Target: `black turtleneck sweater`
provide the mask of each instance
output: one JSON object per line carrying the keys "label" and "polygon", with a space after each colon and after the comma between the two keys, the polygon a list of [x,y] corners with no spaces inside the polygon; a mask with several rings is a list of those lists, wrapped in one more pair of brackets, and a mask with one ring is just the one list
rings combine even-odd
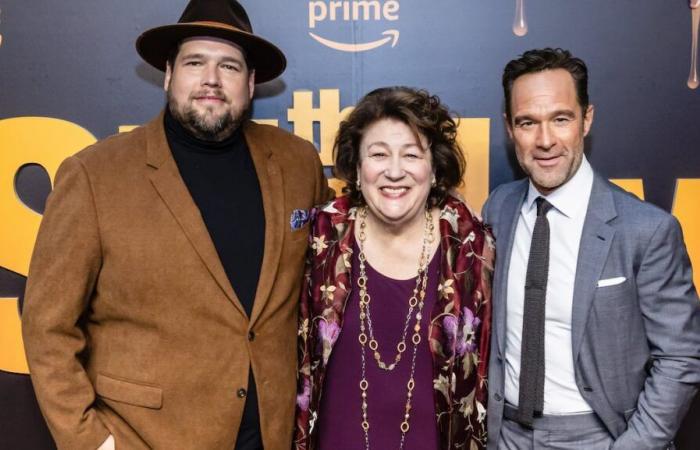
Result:
{"label": "black turtleneck sweater", "polygon": [[[166,109],[164,123],[167,140],[181,175],[195,203],[199,209],[226,273],[249,318],[252,311],[262,263],[265,233],[265,220],[261,193],[256,171],[246,142],[240,128],[228,138],[220,142],[203,141],[193,136]],[[245,406],[235,450],[257,450],[262,448],[256,388],[251,369]],[[236,389],[232,387],[232,399],[236,398]]]}

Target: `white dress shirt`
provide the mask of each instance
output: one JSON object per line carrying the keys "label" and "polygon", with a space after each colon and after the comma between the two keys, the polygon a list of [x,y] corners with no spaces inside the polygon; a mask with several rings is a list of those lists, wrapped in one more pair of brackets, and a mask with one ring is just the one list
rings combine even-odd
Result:
{"label": "white dress shirt", "polygon": [[[594,178],[592,169],[585,157],[576,173],[568,182],[544,198],[554,206],[547,214],[550,231],[550,251],[545,313],[545,357],[544,414],[569,414],[591,412],[593,408],[582,398],[575,382],[571,331],[572,320],[573,294],[580,240]],[[505,396],[506,402],[518,406],[525,281],[532,234],[537,212],[535,201],[541,195],[530,181],[529,191],[521,209],[515,234],[510,261],[507,290]]]}

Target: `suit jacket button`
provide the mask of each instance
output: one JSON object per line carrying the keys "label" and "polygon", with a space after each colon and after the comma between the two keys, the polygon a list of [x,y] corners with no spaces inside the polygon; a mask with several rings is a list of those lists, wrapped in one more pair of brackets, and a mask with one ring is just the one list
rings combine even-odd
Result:
{"label": "suit jacket button", "polygon": [[247,394],[246,390],[244,388],[240,388],[237,392],[237,397],[240,398],[244,398]]}
{"label": "suit jacket button", "polygon": [[502,396],[497,393],[494,394],[494,399],[499,402],[502,400]]}
{"label": "suit jacket button", "polygon": [[255,333],[252,331],[251,330],[248,334],[248,340],[252,342],[253,341],[255,340]]}

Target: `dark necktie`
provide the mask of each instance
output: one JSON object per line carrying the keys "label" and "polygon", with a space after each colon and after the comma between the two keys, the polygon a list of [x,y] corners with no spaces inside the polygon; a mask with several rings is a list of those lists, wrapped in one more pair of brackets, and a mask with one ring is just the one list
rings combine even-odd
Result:
{"label": "dark necktie", "polygon": [[553,207],[542,197],[538,197],[536,201],[537,205],[537,218],[533,230],[526,275],[525,287],[519,389],[518,422],[527,426],[532,426],[534,417],[541,416],[543,408],[544,388],[544,338],[545,306],[549,260],[549,223],[545,214]]}

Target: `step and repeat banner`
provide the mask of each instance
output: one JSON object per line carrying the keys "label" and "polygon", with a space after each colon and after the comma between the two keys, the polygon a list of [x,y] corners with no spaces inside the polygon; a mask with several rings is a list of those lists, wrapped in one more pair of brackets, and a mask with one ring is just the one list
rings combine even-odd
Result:
{"label": "step and repeat banner", "polygon": [[[567,48],[589,64],[591,101],[596,107],[595,123],[587,143],[587,155],[595,169],[624,188],[674,214],[680,220],[695,270],[695,283],[700,286],[700,94],[696,59],[700,4],[699,0],[428,0],[243,0],[256,32],[277,44],[288,56],[288,68],[281,78],[257,87],[253,118],[276,125],[314,142],[331,177],[333,137],[342,118],[365,93],[380,86],[405,85],[424,88],[440,97],[460,120],[459,139],[467,154],[469,169],[462,189],[471,205],[478,210],[493,187],[521,176],[504,128],[500,77],[505,63],[528,49],[547,46]],[[30,257],[41,216],[58,165],[66,157],[111,134],[126,131],[153,118],[164,107],[163,75],[140,60],[133,46],[137,35],[150,27],[177,22],[186,0],[104,1],[0,0],[0,449],[48,449],[54,447],[34,398],[22,345],[19,316]],[[698,448],[700,440],[700,402],[697,398],[676,441],[680,449]]]}

